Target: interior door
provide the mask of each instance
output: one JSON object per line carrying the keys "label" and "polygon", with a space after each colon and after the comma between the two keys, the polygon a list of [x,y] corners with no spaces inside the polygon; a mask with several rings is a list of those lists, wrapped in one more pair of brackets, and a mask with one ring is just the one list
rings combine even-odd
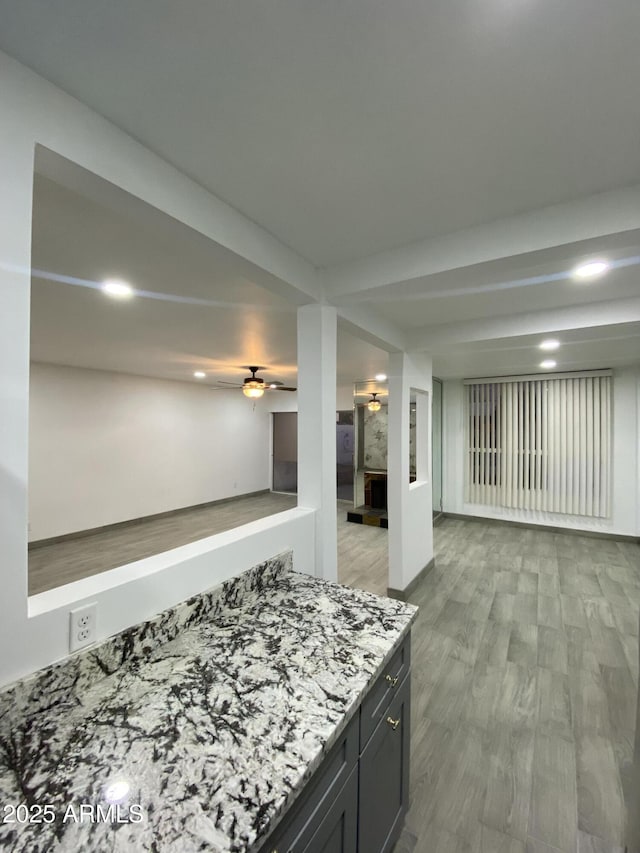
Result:
{"label": "interior door", "polygon": [[437,516],[442,510],[442,480],[443,476],[442,465],[442,382],[434,377],[433,381],[432,404],[432,486],[433,514]]}

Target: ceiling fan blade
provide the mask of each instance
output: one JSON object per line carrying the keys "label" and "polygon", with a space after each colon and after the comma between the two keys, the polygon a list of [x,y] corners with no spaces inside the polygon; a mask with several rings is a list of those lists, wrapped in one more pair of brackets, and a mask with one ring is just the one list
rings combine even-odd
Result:
{"label": "ceiling fan blade", "polygon": [[217,383],[219,385],[224,385],[232,387],[241,388],[243,388],[242,383],[223,381],[225,380],[218,380]]}
{"label": "ceiling fan blade", "polygon": [[280,391],[286,391],[293,392],[297,391],[297,387],[279,386],[278,386],[274,388],[270,388],[269,390]]}

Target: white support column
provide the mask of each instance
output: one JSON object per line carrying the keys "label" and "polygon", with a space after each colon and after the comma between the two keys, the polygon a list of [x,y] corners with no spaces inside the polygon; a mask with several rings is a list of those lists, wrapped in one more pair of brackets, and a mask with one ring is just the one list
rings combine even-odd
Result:
{"label": "white support column", "polygon": [[5,660],[0,661],[0,683],[9,679],[16,669],[8,650],[24,647],[27,613],[28,441],[31,209],[33,174],[33,147],[18,123],[7,112],[7,132],[0,135],[0,284],[0,559],[2,582],[2,604],[0,616],[0,648],[5,650]]}
{"label": "white support column", "polygon": [[298,506],[316,510],[315,576],[337,581],[336,435],[336,364],[337,312],[333,307],[314,304],[301,307],[298,313]]}
{"label": "white support column", "polygon": [[[408,353],[390,353],[388,370],[389,380],[388,481],[389,552],[389,572],[388,587],[395,595],[401,595],[433,558],[431,430],[432,382],[431,358],[423,353]],[[418,454],[423,453],[423,460],[418,459],[417,480],[413,483],[409,483],[410,411],[411,388],[419,392],[417,404],[417,434]]]}

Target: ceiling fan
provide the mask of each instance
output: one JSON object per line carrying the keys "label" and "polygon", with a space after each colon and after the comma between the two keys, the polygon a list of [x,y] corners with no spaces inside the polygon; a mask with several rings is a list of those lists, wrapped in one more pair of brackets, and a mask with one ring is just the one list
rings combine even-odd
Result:
{"label": "ceiling fan", "polygon": [[262,396],[265,391],[297,391],[296,387],[285,386],[282,382],[275,380],[268,380],[255,376],[257,372],[267,368],[259,366],[243,366],[243,369],[251,371],[251,376],[245,378],[241,384],[219,380],[217,384],[221,390],[225,387],[241,388],[244,395],[250,398],[258,398]]}

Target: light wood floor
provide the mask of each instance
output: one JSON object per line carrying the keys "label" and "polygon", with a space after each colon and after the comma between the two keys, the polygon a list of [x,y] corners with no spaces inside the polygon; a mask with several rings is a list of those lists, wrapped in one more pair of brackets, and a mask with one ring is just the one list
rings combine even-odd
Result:
{"label": "light wood floor", "polygon": [[[87,577],[244,524],[297,506],[297,496],[280,493],[265,493],[207,507],[182,511],[169,517],[139,521],[114,530],[103,530],[90,535],[37,547],[29,551],[29,594],[33,595],[82,578]],[[346,513],[352,502],[338,501],[338,558],[343,574],[342,583],[386,595],[388,567],[386,531],[346,522]]]}
{"label": "light wood floor", "polygon": [[117,529],[99,531],[91,535],[37,547],[29,551],[29,596],[34,594],[150,556],[297,506],[297,496],[274,493],[265,493],[236,499],[206,507],[180,511],[168,517],[137,521]]}
{"label": "light wood floor", "polygon": [[338,501],[337,508],[338,522],[337,526],[338,548],[338,578],[340,583],[357,588],[363,589],[386,596],[388,575],[388,531],[382,528],[348,522],[346,518],[347,510],[353,507],[352,502]]}

